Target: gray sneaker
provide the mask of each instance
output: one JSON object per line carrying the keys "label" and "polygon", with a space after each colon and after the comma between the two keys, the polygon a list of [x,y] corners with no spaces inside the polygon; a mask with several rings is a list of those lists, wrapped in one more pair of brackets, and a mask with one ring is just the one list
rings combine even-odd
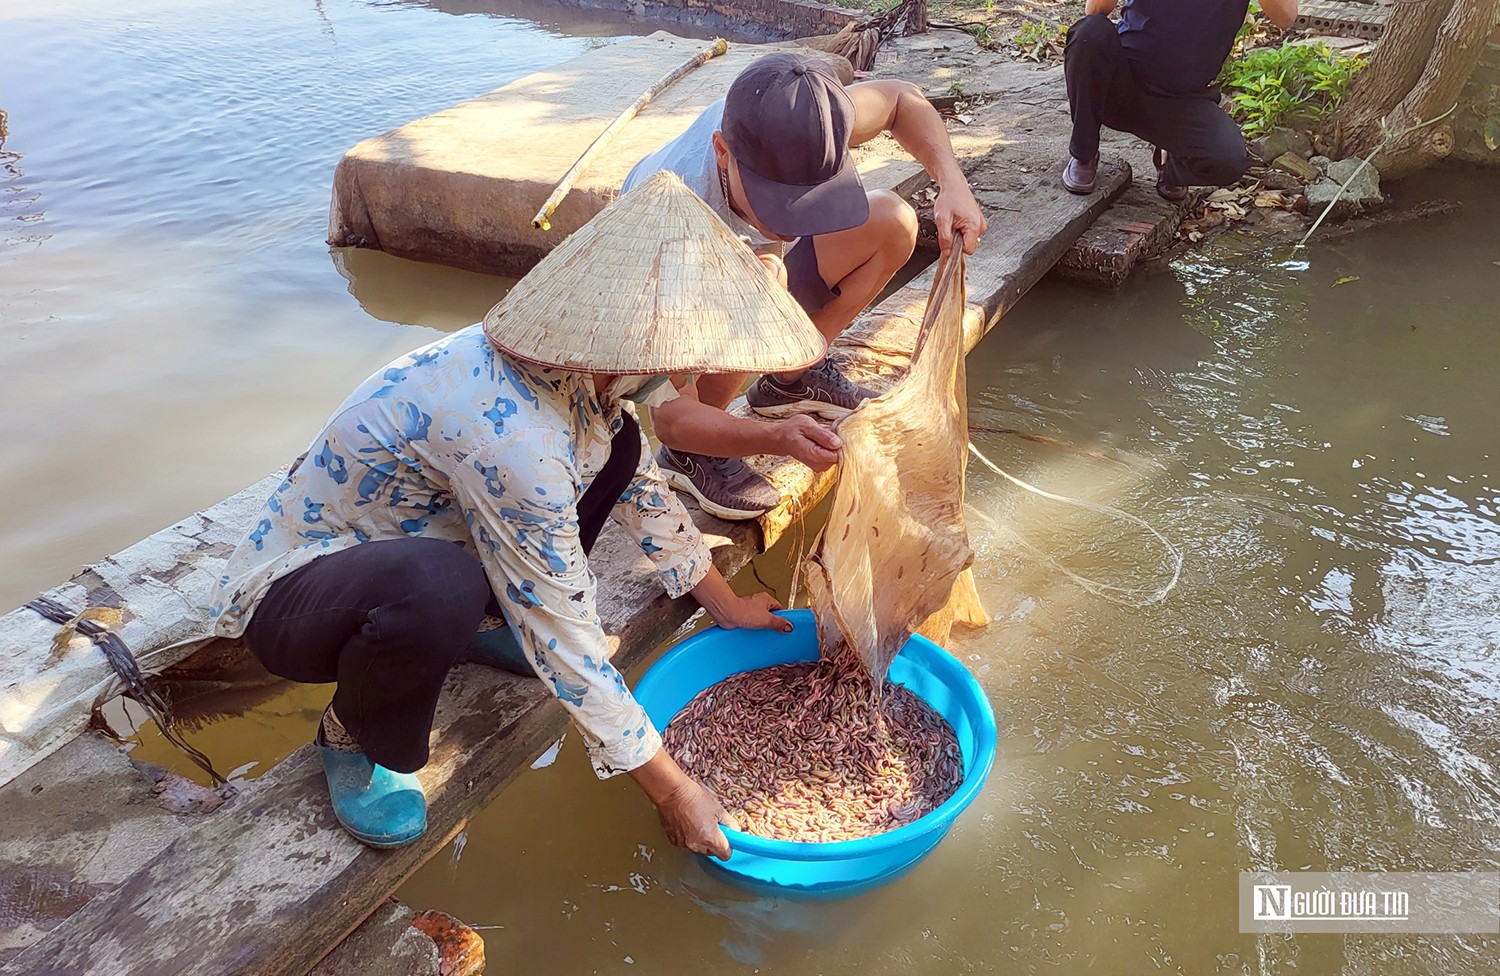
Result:
{"label": "gray sneaker", "polygon": [[745,520],[757,517],[781,503],[781,493],[765,478],[754,471],[739,458],[721,458],[669,449],[663,445],[656,454],[656,461],[669,483],[675,488],[691,495],[704,511],[726,520]]}
{"label": "gray sneaker", "polygon": [[847,415],[863,401],[877,396],[876,392],[853,383],[839,372],[829,359],[825,360],[808,369],[796,380],[784,383],[769,374],[761,376],[746,392],[747,402],[757,414],[772,418],[783,418],[798,414],[813,414],[825,420],[837,420]]}

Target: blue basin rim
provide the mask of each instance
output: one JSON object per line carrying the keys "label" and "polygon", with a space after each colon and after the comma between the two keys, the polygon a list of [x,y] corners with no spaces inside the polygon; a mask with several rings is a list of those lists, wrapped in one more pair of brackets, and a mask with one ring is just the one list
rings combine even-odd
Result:
{"label": "blue basin rim", "polygon": [[[911,824],[866,838],[828,842],[799,842],[770,839],[728,828],[723,828],[733,850],[777,860],[802,861],[846,860],[879,854],[915,842],[938,831],[946,831],[956,817],[970,804],[987,779],[996,754],[995,718],[988,699],[970,671],[949,652],[918,634],[913,636],[900,654],[919,653],[926,669],[948,686],[966,691],[978,730],[978,749],[957,791],[935,809]],[[648,697],[656,684],[683,658],[705,651],[701,644],[718,642],[726,632],[714,626],[685,640],[664,654],[636,684],[636,697]],[[778,615],[792,620],[797,629],[817,627],[811,609],[780,611]],[[783,663],[817,659],[817,643],[813,641],[810,653],[789,654]],[[765,664],[756,664],[730,674],[760,669]]]}

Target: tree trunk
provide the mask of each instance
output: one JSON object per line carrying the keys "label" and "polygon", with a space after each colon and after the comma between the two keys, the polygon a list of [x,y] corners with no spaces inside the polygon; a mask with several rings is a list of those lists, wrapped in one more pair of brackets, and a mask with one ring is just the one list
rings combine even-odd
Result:
{"label": "tree trunk", "polygon": [[908,9],[905,33],[910,34],[926,33],[929,29],[929,0],[916,0]]}
{"label": "tree trunk", "polygon": [[1368,128],[1378,131],[1378,122],[1400,103],[1420,78],[1430,56],[1439,27],[1453,0],[1408,0],[1393,5],[1385,31],[1379,40],[1368,66],[1355,77],[1339,117],[1347,140],[1355,139]]}
{"label": "tree trunk", "polygon": [[1386,178],[1397,179],[1449,155],[1455,145],[1451,118],[1417,130],[1416,126],[1443,115],[1455,106],[1481,55],[1496,18],[1497,0],[1408,0],[1393,8],[1392,21],[1372,56],[1370,66],[1359,75],[1342,110],[1334,120],[1334,132],[1340,155],[1366,155],[1394,134],[1373,162]]}

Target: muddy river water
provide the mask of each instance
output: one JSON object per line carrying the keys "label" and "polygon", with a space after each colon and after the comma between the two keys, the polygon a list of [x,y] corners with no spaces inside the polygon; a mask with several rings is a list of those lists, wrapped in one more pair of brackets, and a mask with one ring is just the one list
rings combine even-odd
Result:
{"label": "muddy river water", "polygon": [[[728,886],[664,843],[652,811],[627,781],[594,782],[575,736],[512,786],[399,892],[413,906],[442,908],[483,929],[494,968],[550,972],[892,973],[1483,974],[1500,972],[1500,945],[1482,936],[1252,936],[1238,933],[1236,876],[1242,869],[1496,870],[1500,838],[1500,466],[1499,398],[1500,196],[1491,177],[1444,172],[1401,191],[1461,197],[1461,216],[1289,254],[1223,245],[1107,296],[1044,282],[969,357],[974,443],[1003,469],[1046,491],[1114,506],[1148,521],[1183,554],[1181,580],[1161,602],[1137,606],[1171,571],[1160,542],[1133,523],[1022,491],[977,465],[969,477],[978,580],[995,624],[952,644],[984,683],[1000,719],[1000,754],[986,791],[924,865],[892,886],[849,901],[816,903],[755,897]],[[62,0],[0,7],[0,97],[10,117],[0,187],[0,414],[8,418],[0,588],[9,607],[100,557],[246,485],[290,458],[353,383],[400,352],[479,317],[507,282],[362,252],[331,257],[322,242],[331,166],[352,142],[639,28],[449,12],[416,3]],[[307,739],[327,688],[280,689],[243,715],[207,723],[193,739],[224,768],[264,769]],[[790,551],[760,557],[758,577],[786,594]]]}

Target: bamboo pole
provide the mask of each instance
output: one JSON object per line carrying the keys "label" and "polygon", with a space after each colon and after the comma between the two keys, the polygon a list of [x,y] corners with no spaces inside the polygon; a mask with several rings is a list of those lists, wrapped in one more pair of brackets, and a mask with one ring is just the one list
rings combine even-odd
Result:
{"label": "bamboo pole", "polygon": [[696,53],[654,84],[616,118],[589,146],[558,183],[544,204],[531,222],[536,230],[551,230],[550,217],[571,189],[574,182],[603,147],[656,96],[696,68],[727,52],[727,41],[717,37],[710,46]]}

